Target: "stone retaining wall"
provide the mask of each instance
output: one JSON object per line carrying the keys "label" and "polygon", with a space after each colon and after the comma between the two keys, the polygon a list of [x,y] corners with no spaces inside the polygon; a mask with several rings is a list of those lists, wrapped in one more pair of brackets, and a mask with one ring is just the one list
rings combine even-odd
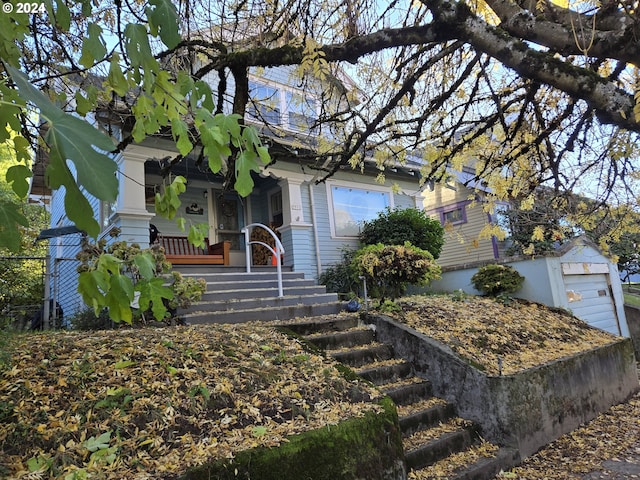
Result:
{"label": "stone retaining wall", "polygon": [[465,362],[448,347],[385,316],[371,315],[364,318],[366,322],[375,324],[379,342],[392,344],[397,355],[414,363],[418,375],[432,381],[434,394],[454,404],[460,416],[477,422],[482,428],[482,435],[490,441],[517,448],[523,458],[613,406],[624,401],[639,388],[631,339],[625,338],[605,347],[599,348],[512,375],[496,376],[487,375]]}

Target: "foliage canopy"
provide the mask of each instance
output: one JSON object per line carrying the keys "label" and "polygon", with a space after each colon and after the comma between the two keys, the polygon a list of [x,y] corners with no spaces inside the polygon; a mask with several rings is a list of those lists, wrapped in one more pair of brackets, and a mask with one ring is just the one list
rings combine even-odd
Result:
{"label": "foliage canopy", "polygon": [[[84,192],[110,202],[117,194],[115,158],[131,144],[158,134],[176,143],[171,165],[192,154],[213,171],[225,174],[227,186],[245,195],[252,190],[251,172],[291,151],[269,153],[254,131],[242,123],[249,102],[249,73],[280,66],[291,66],[301,89],[310,77],[326,80],[317,127],[333,140],[297,154],[323,181],[345,166],[359,167],[373,159],[382,170],[412,158],[422,163],[421,179],[445,181],[451,169],[469,168],[468,185],[482,185],[493,193],[490,201],[513,198],[530,205],[532,188],[544,183],[555,196],[569,191],[582,191],[596,200],[576,211],[576,219],[587,223],[595,210],[626,204],[637,210],[640,95],[638,76],[640,23],[637,5],[630,1],[596,4],[585,0],[566,4],[545,0],[535,2],[403,0],[384,5],[372,0],[294,0],[288,3],[228,0],[173,3],[168,0],[104,3],[43,0],[44,11],[21,13],[16,9],[0,16],[0,140],[14,150],[20,165],[7,172],[7,179],[21,199],[27,194],[33,150],[43,146],[48,162],[46,177],[49,187],[65,189],[67,216],[94,237],[99,229]],[[27,218],[11,203],[0,202],[0,245],[14,248]],[[324,108],[330,95],[341,99],[339,110]],[[97,119],[109,126],[104,133],[86,124]]]}

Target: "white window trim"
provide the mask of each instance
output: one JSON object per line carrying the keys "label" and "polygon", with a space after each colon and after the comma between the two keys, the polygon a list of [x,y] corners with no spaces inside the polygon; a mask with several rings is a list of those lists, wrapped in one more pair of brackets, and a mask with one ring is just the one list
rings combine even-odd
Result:
{"label": "white window trim", "polygon": [[325,182],[328,202],[328,211],[331,239],[337,239],[352,240],[357,238],[357,236],[340,236],[336,235],[336,228],[334,216],[335,215],[333,197],[332,187],[352,188],[366,191],[367,190],[389,194],[389,208],[394,209],[394,196],[391,188],[379,185],[371,184],[363,184],[345,181],[335,180],[329,180]]}

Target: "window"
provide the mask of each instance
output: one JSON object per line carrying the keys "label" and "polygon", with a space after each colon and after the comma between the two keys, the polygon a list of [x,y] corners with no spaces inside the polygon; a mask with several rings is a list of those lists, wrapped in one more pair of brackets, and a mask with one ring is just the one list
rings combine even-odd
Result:
{"label": "window", "polygon": [[448,211],[443,213],[443,218],[445,223],[452,223],[450,224],[460,223],[464,221],[464,207],[458,207],[453,210]]}
{"label": "window", "polygon": [[111,224],[111,218],[116,212],[117,205],[116,202],[112,202],[100,201],[100,224],[103,231]]}
{"label": "window", "polygon": [[277,228],[283,225],[283,210],[282,191],[279,191],[271,195],[270,200],[270,212],[271,224]]}
{"label": "window", "polygon": [[247,108],[247,112],[252,119],[275,126],[279,126],[287,129],[303,132],[315,133],[314,125],[318,117],[316,101],[314,97],[280,87],[273,86],[250,80],[249,87],[250,102]]}
{"label": "window", "polygon": [[334,235],[338,237],[355,237],[359,235],[361,227],[365,221],[370,221],[377,217],[378,213],[391,206],[390,193],[385,191],[370,190],[332,185],[331,188],[331,195],[333,219]]}
{"label": "window", "polygon": [[288,122],[289,128],[302,131],[314,132],[315,129],[314,124],[317,120],[318,116],[315,107],[310,99],[296,93],[286,92],[286,110],[288,114]]}
{"label": "window", "polygon": [[266,85],[254,82],[250,82],[249,87],[251,101],[247,110],[250,116],[259,121],[271,124],[279,125],[281,122],[281,104],[280,93],[276,88]]}
{"label": "window", "polygon": [[450,205],[436,209],[439,216],[441,224],[446,225],[444,224],[455,225],[465,223],[467,222],[466,211],[466,205],[470,202],[463,202],[451,205]]}

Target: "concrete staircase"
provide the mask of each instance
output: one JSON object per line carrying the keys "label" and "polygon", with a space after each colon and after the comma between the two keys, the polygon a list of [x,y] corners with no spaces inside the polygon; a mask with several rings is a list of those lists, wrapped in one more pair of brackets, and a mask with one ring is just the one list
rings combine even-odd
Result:
{"label": "concrete staircase", "polygon": [[253,267],[251,273],[246,273],[243,267],[203,266],[184,266],[173,267],[184,276],[206,279],[207,289],[201,300],[195,303],[188,309],[179,311],[179,315],[189,324],[214,323],[233,323],[253,321],[285,320],[298,317],[306,317],[340,312],[341,306],[336,293],[327,293],[324,286],[318,286],[314,280],[305,279],[303,273],[283,270],[283,287],[284,297],[278,297],[277,277],[275,267]]}
{"label": "concrete staircase", "polygon": [[[456,417],[454,406],[441,399],[432,396],[430,381],[415,376],[413,365],[395,356],[391,345],[376,343],[374,330],[359,324],[357,315],[343,314],[302,320],[285,326],[312,343],[340,362],[351,367],[358,374],[378,386],[384,393],[392,398],[398,407],[399,421],[402,432],[405,457],[410,479],[489,480],[502,470],[509,468],[517,462],[517,452],[511,449],[494,446],[482,441],[478,426],[469,421]],[[493,456],[488,457],[481,454],[490,450]],[[449,471],[444,470],[445,464],[450,466]]]}

